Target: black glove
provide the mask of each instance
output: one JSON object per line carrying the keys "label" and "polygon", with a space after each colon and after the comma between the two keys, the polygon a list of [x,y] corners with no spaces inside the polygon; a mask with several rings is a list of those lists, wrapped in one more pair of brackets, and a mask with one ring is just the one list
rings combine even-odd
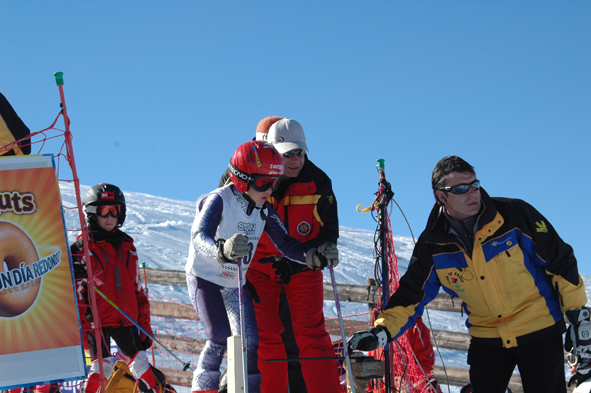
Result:
{"label": "black glove", "polygon": [[385,328],[381,327],[375,327],[368,331],[355,333],[353,336],[351,336],[347,342],[349,354],[356,350],[365,351],[369,351],[377,349],[383,347],[387,344],[390,339],[389,334]]}
{"label": "black glove", "polygon": [[572,353],[574,356],[591,357],[591,321],[590,323],[591,311],[586,306],[581,308],[571,309],[566,312],[567,319],[570,325],[567,330],[565,340],[565,350]]}
{"label": "black glove", "polygon": [[86,321],[91,323],[95,321],[94,320],[91,308],[92,307],[88,306],[85,313],[85,317]]}
{"label": "black glove", "polygon": [[244,287],[250,295],[255,304],[260,304],[260,302],[261,302],[255,287],[250,281],[246,280]]}
{"label": "black glove", "polygon": [[83,263],[77,260],[75,260],[72,265],[75,279],[78,280],[87,278],[88,276],[86,268],[86,264]]}
{"label": "black glove", "polygon": [[275,275],[279,278],[280,283],[286,285],[290,282],[293,271],[291,262],[286,258],[280,255],[271,256],[259,259],[259,263],[266,264],[272,263],[272,267],[275,271]]}
{"label": "black glove", "polygon": [[285,258],[280,258],[273,262],[272,267],[275,271],[275,275],[279,278],[280,283],[285,284],[283,285],[288,285],[291,280],[292,274],[293,274],[290,261]]}

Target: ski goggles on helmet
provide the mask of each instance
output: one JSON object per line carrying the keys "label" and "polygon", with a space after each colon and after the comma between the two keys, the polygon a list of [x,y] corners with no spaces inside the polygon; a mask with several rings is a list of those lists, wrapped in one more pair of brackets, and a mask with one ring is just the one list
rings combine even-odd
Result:
{"label": "ski goggles on helmet", "polygon": [[280,177],[275,176],[261,175],[251,175],[251,179],[249,185],[255,190],[259,192],[264,192],[271,188],[274,190],[276,189],[280,181]]}
{"label": "ski goggles on helmet", "polygon": [[294,149],[282,154],[283,157],[287,158],[291,158],[295,155],[300,158],[306,153],[304,149]]}
{"label": "ski goggles on helmet", "polygon": [[448,187],[443,187],[439,189],[439,190],[447,192],[450,192],[454,194],[463,194],[467,193],[470,189],[471,188],[476,191],[476,190],[480,189],[480,181],[478,180],[474,180],[474,181],[468,184],[459,184],[454,186]]}
{"label": "ski goggles on helmet", "polygon": [[120,216],[124,213],[122,205],[99,205],[101,206],[96,206],[96,213],[99,217],[104,218],[108,217],[110,215],[115,218],[121,217]]}

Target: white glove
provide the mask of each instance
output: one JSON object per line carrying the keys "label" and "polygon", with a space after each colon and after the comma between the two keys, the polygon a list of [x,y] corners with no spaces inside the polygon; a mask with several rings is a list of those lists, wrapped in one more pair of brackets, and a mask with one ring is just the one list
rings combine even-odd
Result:
{"label": "white glove", "polygon": [[249,240],[247,236],[240,233],[238,233],[233,235],[228,239],[223,242],[219,241],[218,246],[217,261],[222,264],[233,262],[235,259],[249,255],[251,245],[249,244]]}
{"label": "white glove", "polygon": [[351,336],[347,342],[349,354],[356,350],[365,351],[369,351],[377,349],[383,347],[387,344],[389,340],[388,333],[386,329],[382,327],[375,327],[368,331],[355,333],[353,336]]}
{"label": "white glove", "polygon": [[566,312],[567,319],[570,325],[567,330],[565,340],[565,350],[572,353],[574,356],[589,357],[591,354],[591,321],[590,323],[591,311],[586,306],[581,308],[571,309]]}

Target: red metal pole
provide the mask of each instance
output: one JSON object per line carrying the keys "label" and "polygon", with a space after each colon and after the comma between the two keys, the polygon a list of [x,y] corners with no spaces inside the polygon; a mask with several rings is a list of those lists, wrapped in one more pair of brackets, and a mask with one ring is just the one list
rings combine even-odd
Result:
{"label": "red metal pole", "polygon": [[54,74],[60,95],[61,105],[61,112],[64,120],[65,130],[64,134],[67,154],[67,160],[71,168],[75,190],[77,205],[83,240],[84,257],[87,262],[86,266],[88,279],[87,283],[90,296],[91,306],[93,317],[92,327],[98,344],[97,350],[102,391],[106,393],[102,352],[102,333],[96,300],[92,269],[90,262],[90,255],[88,245],[89,243],[88,230],[82,207],[82,203],[80,193],[80,185],[75,163],[74,154],[72,144],[72,135],[70,131],[70,122],[67,114],[67,110],[63,88],[63,72],[56,72]]}

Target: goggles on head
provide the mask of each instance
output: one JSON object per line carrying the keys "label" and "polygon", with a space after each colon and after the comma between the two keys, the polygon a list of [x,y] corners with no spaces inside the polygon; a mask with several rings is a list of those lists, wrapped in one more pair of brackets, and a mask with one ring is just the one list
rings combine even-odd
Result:
{"label": "goggles on head", "polygon": [[454,194],[463,194],[467,193],[470,189],[471,188],[476,191],[476,190],[480,189],[480,181],[478,180],[474,180],[474,181],[468,184],[459,184],[454,186],[448,187],[442,187],[438,189],[446,192],[450,192]]}
{"label": "goggles on head", "polygon": [[300,158],[306,153],[304,149],[294,149],[282,154],[283,157],[287,158],[291,158],[295,155]]}
{"label": "goggles on head", "polygon": [[122,205],[98,205],[100,206],[88,205],[87,208],[87,212],[97,214],[99,217],[104,218],[108,217],[110,215],[116,219],[124,214],[124,210]]}

